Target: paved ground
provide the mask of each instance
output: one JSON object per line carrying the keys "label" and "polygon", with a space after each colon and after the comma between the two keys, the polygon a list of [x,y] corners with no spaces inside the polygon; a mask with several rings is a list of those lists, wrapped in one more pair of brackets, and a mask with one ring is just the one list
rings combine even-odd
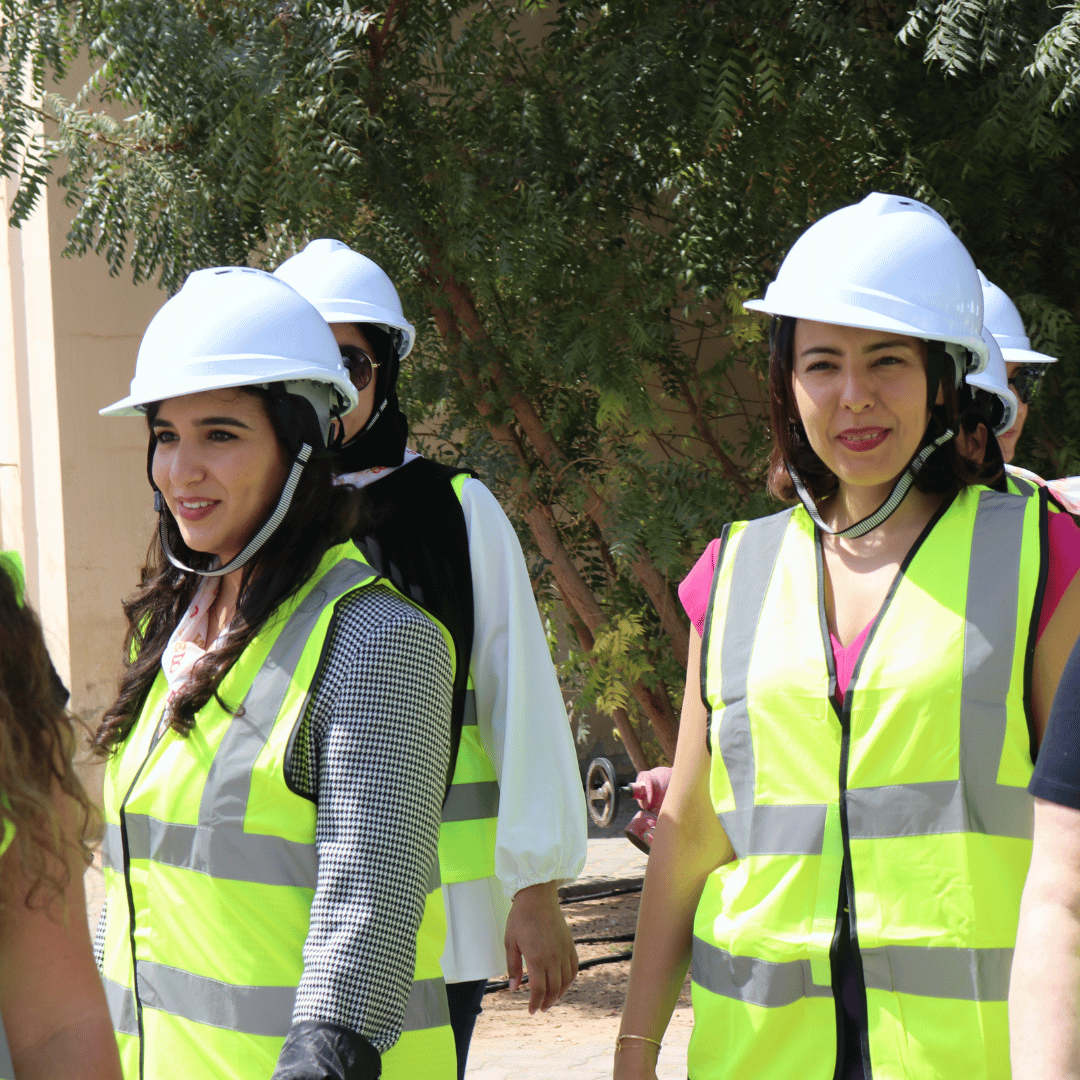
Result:
{"label": "paved ground", "polygon": [[[613,984],[612,1007],[597,1016],[597,1010],[576,1003],[574,991],[545,1015],[528,1016],[523,995],[517,1008],[509,1002],[492,1003],[479,1018],[470,1053],[466,1080],[607,1080],[611,1077],[613,1048],[620,1021],[621,1000],[630,964],[624,963],[592,969],[578,978],[605,979]],[[615,825],[604,831],[591,829],[586,867],[577,884],[594,884],[598,892],[603,883],[643,878],[647,857],[621,836],[627,813],[623,813]],[[676,1011],[666,1035],[657,1068],[658,1080],[686,1080],[686,1049],[692,1027],[692,1013],[684,999]]]}

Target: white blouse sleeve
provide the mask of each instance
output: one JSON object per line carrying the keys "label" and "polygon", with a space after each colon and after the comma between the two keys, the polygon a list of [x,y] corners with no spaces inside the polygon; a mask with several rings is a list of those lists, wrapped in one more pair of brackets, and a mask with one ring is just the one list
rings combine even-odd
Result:
{"label": "white blouse sleeve", "polygon": [[472,660],[479,734],[500,782],[500,798],[495,857],[496,874],[509,898],[526,886],[556,880],[573,880],[582,870],[586,856],[586,809],[576,753],[563,700],[518,538],[496,498],[481,482],[469,478],[462,487],[462,504],[468,532],[474,599],[474,642]]}

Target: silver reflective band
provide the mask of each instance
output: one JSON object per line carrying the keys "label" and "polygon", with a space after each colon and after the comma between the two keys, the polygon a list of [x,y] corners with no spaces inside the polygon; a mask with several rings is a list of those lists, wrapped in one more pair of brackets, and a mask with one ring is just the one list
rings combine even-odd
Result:
{"label": "silver reflective band", "polygon": [[981,786],[969,780],[943,781],[875,788],[847,789],[848,832],[852,839],[871,839],[956,833],[966,832],[1029,839],[1032,833],[1033,800],[1024,787]]}
{"label": "silver reflective band", "polygon": [[469,686],[465,694],[462,721],[463,727],[473,727],[477,726],[477,718],[475,694],[475,690]]}
{"label": "silver reflective band", "polygon": [[14,1075],[14,1068],[11,1060],[10,1053],[2,1021],[0,1021],[0,1080],[15,1080]]}
{"label": "silver reflective band", "polygon": [[[860,950],[867,989],[918,996],[957,1000],[1006,1001],[1013,949],[964,949],[947,947],[889,946]],[[831,987],[813,984],[809,959],[778,962],[735,956],[694,936],[692,947],[692,976],[694,983],[718,995],[767,1008],[777,1008],[793,1004],[805,997],[832,997]]]}
{"label": "silver reflective band", "polygon": [[139,996],[144,1009],[150,1008],[200,1024],[250,1034],[284,1038],[290,1028],[296,991],[295,986],[246,986],[229,984],[172,967],[140,960],[137,965]]}
{"label": "silver reflective band", "polygon": [[812,977],[810,960],[806,959],[787,962],[774,962],[733,955],[694,936],[692,943],[691,969],[693,982],[717,995],[768,1008],[778,1008],[790,1005],[806,997],[832,997],[831,987],[815,985]]}
{"label": "silver reflective band", "polygon": [[1007,1001],[1013,948],[966,949],[947,947],[907,946],[887,946],[879,948],[860,949],[866,987],[870,989],[928,997],[977,1001]]}
{"label": "silver reflective band", "polygon": [[430,979],[414,981],[411,988],[402,1023],[402,1031],[415,1031],[446,1026],[450,1024],[450,1017],[444,980],[441,976]]}
{"label": "silver reflective band", "polygon": [[499,808],[499,787],[496,780],[463,784],[451,784],[443,806],[442,822],[453,822],[497,817]]}
{"label": "silver reflective band", "polygon": [[[736,805],[736,813],[720,817],[738,859],[753,853],[751,844],[755,790],[755,756],[747,705],[747,682],[750,658],[767,590],[783,540],[794,511],[790,510],[750,522],[744,528],[734,557],[727,611],[739,614],[734,618],[725,618],[722,625],[721,656],[721,696],[724,710],[719,729],[718,746],[729,776]],[[710,650],[702,647],[706,662]]]}
{"label": "silver reflective band", "polygon": [[820,855],[822,851],[826,813],[826,804],[787,805],[757,804],[747,808],[717,815],[725,831],[730,837],[733,831],[745,845],[747,855]]}
{"label": "silver reflective band", "polygon": [[102,979],[106,999],[113,1027],[116,1032],[133,1035],[139,1034],[135,997],[131,989],[103,975]]}
{"label": "silver reflective band", "polygon": [[125,818],[128,833],[129,855],[131,859],[149,859],[157,863],[195,871],[219,879],[314,889],[317,881],[318,859],[314,844],[301,843],[270,835],[250,833],[234,828],[167,823],[145,815],[126,813]]}
{"label": "silver reflective band", "polygon": [[105,833],[102,840],[101,853],[103,867],[119,872],[123,871],[123,848],[121,830],[118,824],[106,821],[105,828]]}

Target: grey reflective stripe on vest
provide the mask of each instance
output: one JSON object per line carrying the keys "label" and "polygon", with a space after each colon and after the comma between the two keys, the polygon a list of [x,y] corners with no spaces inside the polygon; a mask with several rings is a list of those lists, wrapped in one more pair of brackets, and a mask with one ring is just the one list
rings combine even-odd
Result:
{"label": "grey reflective stripe on vest", "polygon": [[499,785],[495,780],[472,783],[451,784],[442,809],[442,822],[451,822],[498,817],[499,806]]}
{"label": "grey reflective stripe on vest", "polygon": [[810,960],[775,962],[735,956],[694,936],[691,966],[693,982],[718,995],[769,1008],[783,1007],[807,997],[831,997],[831,987],[815,985],[812,977]]}
{"label": "grey reflective stripe on vest", "polygon": [[[291,1025],[296,991],[295,987],[259,987],[234,985],[195,975],[173,967],[142,961],[138,965],[140,998],[145,1008],[155,1009],[193,1022],[248,1034],[285,1037]],[[443,978],[414,981],[411,988],[402,1023],[402,1031],[413,1031],[449,1025],[449,1013]],[[106,978],[103,982],[114,1030],[138,1036],[135,998],[132,990]],[[9,1079],[0,1068],[0,1080]]]}
{"label": "grey reflective stripe on vest", "polygon": [[475,694],[475,690],[470,686],[465,693],[462,721],[462,727],[477,726],[477,715]]}
{"label": "grey reflective stripe on vest", "polygon": [[444,979],[441,977],[422,980],[416,980],[412,985],[402,1023],[402,1031],[413,1031],[446,1026],[450,1025],[450,1017]]}
{"label": "grey reflective stripe on vest", "polygon": [[866,988],[921,996],[965,1000],[1003,1002],[1007,1000],[1013,952],[1013,948],[966,949],[951,947],[901,946],[860,949]]}
{"label": "grey reflective stripe on vest", "polygon": [[144,1008],[153,1009],[194,1022],[218,1028],[250,1034],[284,1038],[291,1025],[296,988],[292,986],[247,986],[226,983],[172,967],[146,961],[138,961],[139,996]]}
{"label": "grey reflective stripe on vest", "polygon": [[[965,617],[964,666],[961,691],[960,777],[956,780],[846,790],[849,837],[860,839],[970,832],[1021,838],[1031,837],[1033,803],[1025,788],[997,785],[996,779],[1008,726],[1006,699],[1012,673],[1026,497],[981,491],[972,540]],[[718,815],[737,855],[821,854],[825,805],[753,805],[755,774],[754,753],[746,702],[748,666],[764,599],[782,539],[769,527],[778,517],[748,523],[736,552],[728,609],[736,613],[756,613],[754,618],[724,619],[721,653],[721,693],[725,706],[719,741],[736,803],[736,810]]]}
{"label": "grey reflective stripe on vest", "polygon": [[[1007,1001],[1013,949],[971,949],[913,946],[889,946],[860,950],[866,988],[916,996],[981,1001]],[[733,955],[695,937],[692,946],[692,981],[718,995],[767,1008],[788,1006],[806,997],[831,997],[831,987],[814,984],[809,960],[777,962]]]}
{"label": "grey reflective stripe on vest", "polygon": [[139,1032],[135,997],[131,989],[107,977],[102,977],[106,999],[113,1027],[116,1032],[137,1036]]}
{"label": "grey reflective stripe on vest", "polygon": [[310,845],[264,834],[244,833],[231,829],[164,822],[146,815],[126,813],[130,857],[137,859],[149,859],[162,864],[191,870],[218,878],[264,884],[315,888],[317,868]]}
{"label": "grey reflective stripe on vest", "polygon": [[0,1080],[14,1080],[14,1068],[12,1062],[4,1028],[1,1020],[0,1023]]}
{"label": "grey reflective stripe on vest", "polygon": [[1036,485],[1016,475],[1007,472],[1007,478],[1016,488],[1019,494],[1028,497],[1032,496],[1036,491]]}
{"label": "grey reflective stripe on vest", "polygon": [[[731,782],[736,809],[718,816],[738,859],[757,852],[758,824],[764,822],[754,805],[755,785],[755,758],[747,704],[747,682],[751,654],[767,591],[783,539],[791,519],[793,510],[748,523],[742,532],[732,566],[728,611],[740,613],[738,618],[724,618],[721,646],[721,694],[724,710],[718,735],[719,748]],[[777,827],[786,827],[780,820],[789,809],[796,820],[814,807],[769,807],[768,833],[775,840]],[[821,813],[822,829],[818,832],[817,851],[821,851],[824,817],[824,807]],[[808,830],[800,824],[795,830],[805,835]]]}

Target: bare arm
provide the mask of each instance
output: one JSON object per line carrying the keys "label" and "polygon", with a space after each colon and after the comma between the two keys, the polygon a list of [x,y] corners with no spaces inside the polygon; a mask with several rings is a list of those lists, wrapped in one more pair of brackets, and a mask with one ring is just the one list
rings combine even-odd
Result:
{"label": "bare arm", "polygon": [[1032,677],[1032,706],[1039,742],[1045,733],[1057,687],[1080,628],[1080,573],[1070,583],[1035,648]]}
{"label": "bare arm", "polygon": [[1010,984],[1009,1012],[1012,1072],[1016,1080],[1080,1080],[1080,810],[1037,799],[1035,803],[1035,828],[1032,861],[1022,897],[1020,918]]}
{"label": "bare arm", "polygon": [[[0,940],[0,1006],[17,1080],[120,1080],[121,1074],[117,1050],[102,984],[94,961],[86,917],[82,862],[77,847],[68,846],[70,880],[63,898],[45,907],[28,908],[24,902],[30,883],[22,876],[17,845],[12,844],[1,861],[8,904],[3,913],[4,930]],[[65,806],[64,818],[70,834],[81,815],[75,806]]]}
{"label": "bare arm", "polygon": [[[705,743],[707,714],[700,696],[701,637],[692,630],[685,692],[673,775],[656,826],[641,902],[629,985],[620,1032],[661,1040],[672,1013],[689,964],[694,913],[709,873],[733,857],[731,846],[717,819],[709,795],[710,760]],[[629,1039],[615,1055],[614,1080],[655,1080],[656,1047],[644,1042]]]}

